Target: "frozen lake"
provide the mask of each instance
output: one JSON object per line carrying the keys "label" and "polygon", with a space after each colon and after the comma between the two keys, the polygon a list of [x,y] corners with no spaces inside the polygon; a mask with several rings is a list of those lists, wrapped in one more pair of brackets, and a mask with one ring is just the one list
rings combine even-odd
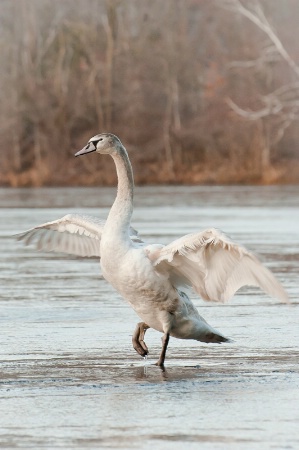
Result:
{"label": "frozen lake", "polygon": [[136,190],[133,225],[148,242],[167,243],[183,234],[213,226],[221,229],[234,239],[256,252],[283,284],[290,296],[292,306],[282,305],[255,289],[243,289],[229,305],[208,305],[198,298],[193,298],[202,316],[213,326],[235,341],[230,344],[216,345],[170,339],[164,373],[154,365],[160,351],[160,334],[152,330],[147,331],[146,341],[151,351],[146,362],[133,349],[131,343],[132,333],[139,319],[100,275],[98,261],[37,252],[11,239],[11,235],[43,222],[56,219],[70,212],[79,212],[105,218],[113,201],[115,190],[107,188],[35,189],[0,189],[0,274],[1,338],[0,357],[0,448],[71,449],[97,448],[166,450],[197,449],[212,450],[299,449],[299,300],[299,188],[285,187],[162,187],[140,188]]}

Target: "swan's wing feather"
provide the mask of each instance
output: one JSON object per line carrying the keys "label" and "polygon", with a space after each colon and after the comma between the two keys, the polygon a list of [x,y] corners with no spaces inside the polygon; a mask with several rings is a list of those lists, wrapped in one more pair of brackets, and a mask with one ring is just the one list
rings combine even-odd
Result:
{"label": "swan's wing feather", "polygon": [[100,257],[100,241],[102,232],[105,222],[89,216],[85,216],[77,214],[68,214],[60,219],[42,224],[17,235],[16,236],[18,240],[23,241],[25,245],[35,245],[38,250],[67,253],[84,257],[91,257],[93,256]]}
{"label": "swan's wing feather", "polygon": [[216,229],[208,229],[202,232],[186,235],[166,246],[145,246],[146,253],[158,272],[168,273],[171,281],[176,285],[186,283],[190,285],[204,300],[220,302],[227,302],[240,287],[247,285],[257,286],[270,295],[278,298],[282,301],[287,302],[288,296],[281,285],[270,271],[261,264],[256,257],[243,247],[236,244]]}
{"label": "swan's wing feather", "polygon": [[[16,236],[18,240],[23,241],[25,245],[35,245],[38,250],[66,253],[83,257],[100,257],[100,243],[101,237],[105,223],[105,221],[89,216],[77,214],[68,214],[60,219],[42,224],[17,235]],[[136,230],[131,227],[130,232],[132,241],[138,243],[142,242]]]}
{"label": "swan's wing feather", "polygon": [[265,292],[271,296],[278,298],[285,303],[289,302],[287,293],[282,286],[274,276],[271,271],[264,266],[254,255],[245,255],[240,264],[237,265],[229,277],[224,295],[225,299],[230,299],[239,288],[246,285],[256,286],[261,288]]}

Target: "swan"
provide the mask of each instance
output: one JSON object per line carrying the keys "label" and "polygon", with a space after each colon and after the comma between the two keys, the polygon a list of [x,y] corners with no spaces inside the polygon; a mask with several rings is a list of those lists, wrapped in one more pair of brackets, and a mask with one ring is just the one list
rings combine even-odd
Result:
{"label": "swan", "polygon": [[181,339],[192,339],[208,343],[220,343],[230,341],[205,321],[199,314],[186,292],[186,288],[191,287],[204,301],[227,302],[239,288],[245,285],[259,286],[266,293],[288,303],[287,293],[271,272],[251,253],[245,248],[235,243],[217,229],[212,228],[186,235],[167,245],[149,244],[145,243],[131,226],[134,186],[132,167],[126,150],[118,137],[109,133],[102,133],[91,138],[83,149],[77,152],[74,156],[81,156],[93,152],[103,155],[110,155],[115,163],[118,179],[117,195],[105,222],[93,217],[76,214],[69,214],[57,220],[43,224],[19,234],[17,238],[27,244],[35,244],[39,250],[63,252],[84,257],[99,257],[103,276],[130,305],[141,319],[137,325],[132,338],[133,348],[142,356],[148,355],[148,348],[144,341],[146,330],[152,328],[162,333],[162,348],[157,365],[164,369],[165,356],[170,336]]}

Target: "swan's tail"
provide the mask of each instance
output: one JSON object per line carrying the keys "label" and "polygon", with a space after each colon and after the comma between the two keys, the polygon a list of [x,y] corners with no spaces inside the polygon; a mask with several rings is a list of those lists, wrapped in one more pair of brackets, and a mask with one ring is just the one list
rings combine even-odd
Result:
{"label": "swan's tail", "polygon": [[220,333],[215,329],[208,324],[203,318],[201,318],[197,321],[196,325],[196,329],[194,331],[194,335],[193,339],[203,342],[208,343],[217,343],[232,342],[232,340],[227,338]]}
{"label": "swan's tail", "polygon": [[171,329],[170,334],[172,336],[181,339],[189,339],[196,340],[207,343],[217,343],[232,342],[232,340],[228,339],[215,329],[212,327],[198,314],[197,317],[193,317],[188,319],[184,319],[180,322],[176,324],[177,326]]}
{"label": "swan's tail", "polygon": [[217,332],[209,332],[197,338],[197,340],[207,343],[217,343],[232,342],[232,340],[228,338],[224,337],[224,336]]}

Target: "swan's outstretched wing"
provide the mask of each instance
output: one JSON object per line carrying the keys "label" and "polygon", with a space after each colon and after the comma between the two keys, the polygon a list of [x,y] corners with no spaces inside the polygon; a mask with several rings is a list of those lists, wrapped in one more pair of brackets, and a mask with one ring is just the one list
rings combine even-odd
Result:
{"label": "swan's outstretched wing", "polygon": [[240,287],[247,285],[259,286],[264,291],[270,295],[278,298],[282,301],[288,302],[288,297],[284,289],[271,272],[260,263],[257,258],[243,247],[236,244],[216,229],[208,229],[202,232],[186,235],[166,246],[145,246],[145,251],[158,272],[168,274],[170,279],[175,285],[184,284],[190,285],[204,300],[220,302],[227,302]]}
{"label": "swan's outstretched wing", "polygon": [[[24,232],[16,235],[17,239],[24,242],[27,245],[32,244],[36,246],[38,250],[59,252],[86,257],[100,257],[100,241],[105,222],[94,217],[76,214],[68,214],[60,219],[40,225]],[[131,228],[131,238],[133,241],[140,242],[137,231]]]}

